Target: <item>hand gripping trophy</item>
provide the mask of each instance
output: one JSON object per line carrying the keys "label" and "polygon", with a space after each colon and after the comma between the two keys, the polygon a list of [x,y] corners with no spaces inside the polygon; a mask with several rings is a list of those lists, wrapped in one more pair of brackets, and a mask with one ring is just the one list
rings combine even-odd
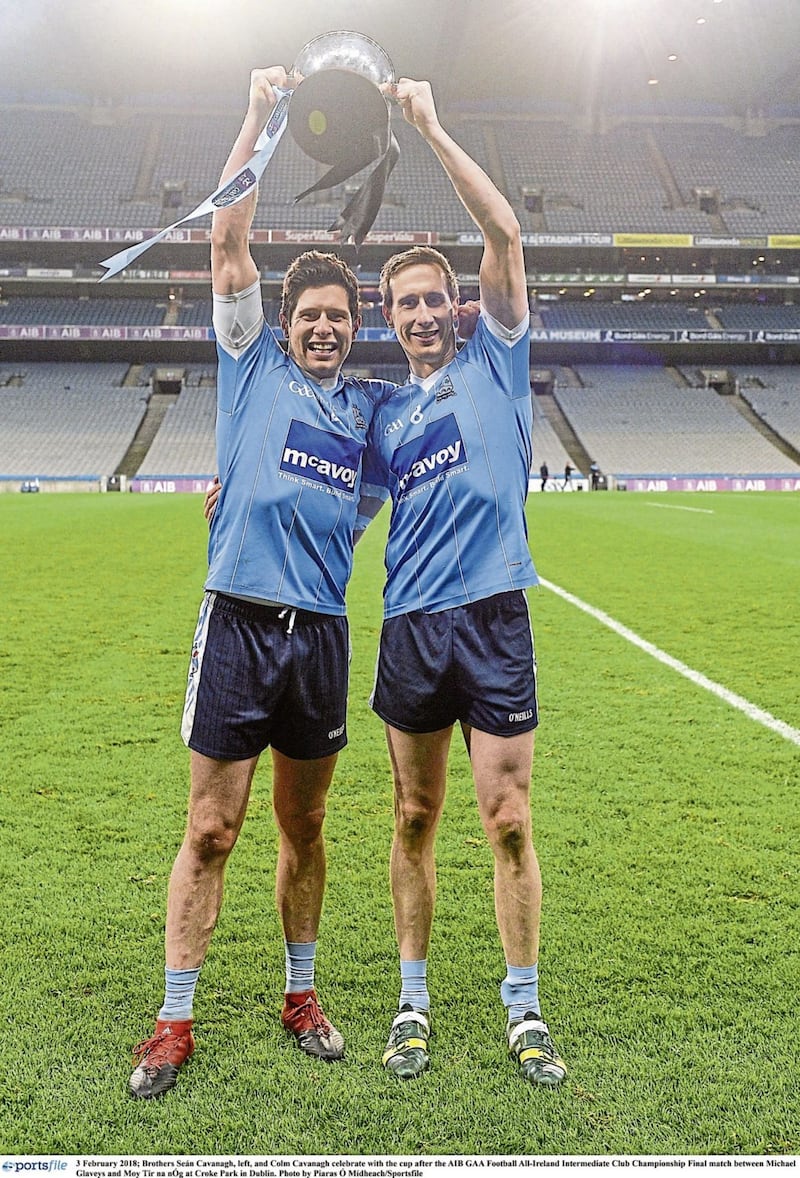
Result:
{"label": "hand gripping trophy", "polygon": [[393,65],[385,51],[372,39],[353,31],[333,31],[313,39],[300,50],[291,72],[296,87],[284,92],[256,146],[256,153],[236,176],[228,180],[187,215],[147,239],[99,263],[107,269],[100,281],[113,277],[178,226],[246,197],[269,163],[286,128],[304,152],[318,162],[330,168],[315,184],[296,196],[296,202],[314,192],[339,185],[365,168],[372,168],[329,230],[341,232],[341,240],[360,246],[378,214],[387,180],[399,157],[399,146],[392,132],[387,93],[396,80]]}

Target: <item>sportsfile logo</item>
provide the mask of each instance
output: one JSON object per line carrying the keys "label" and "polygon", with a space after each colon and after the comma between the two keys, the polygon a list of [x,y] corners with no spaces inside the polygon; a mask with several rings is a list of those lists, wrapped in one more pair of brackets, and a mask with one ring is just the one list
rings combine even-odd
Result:
{"label": "sportsfile logo", "polygon": [[400,497],[404,498],[423,489],[427,484],[465,468],[467,464],[467,455],[455,416],[451,414],[429,423],[422,434],[401,446],[395,451],[392,460],[392,468],[398,477]]}
{"label": "sportsfile logo", "polygon": [[66,1160],[55,1158],[48,1159],[34,1158],[28,1158],[2,1161],[2,1171],[20,1174],[29,1173],[57,1173],[67,1170],[68,1164]]}
{"label": "sportsfile logo", "polygon": [[361,451],[361,447],[357,440],[330,433],[293,419],[288,432],[280,465],[281,473],[318,485],[331,493],[353,497]]}

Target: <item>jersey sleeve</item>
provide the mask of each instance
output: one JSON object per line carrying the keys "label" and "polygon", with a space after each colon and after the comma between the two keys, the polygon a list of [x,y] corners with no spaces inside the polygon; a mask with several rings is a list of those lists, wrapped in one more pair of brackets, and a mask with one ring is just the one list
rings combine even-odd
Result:
{"label": "jersey sleeve", "polygon": [[511,398],[530,397],[530,352],[529,319],[525,319],[514,329],[506,329],[482,309],[475,332],[457,356],[464,362],[475,364],[484,371],[498,390]]}
{"label": "jersey sleeve", "polygon": [[213,294],[213,314],[212,319],[215,336],[218,344],[227,354],[236,359],[248,348],[259,335],[264,319],[260,280],[243,291],[229,295]]}

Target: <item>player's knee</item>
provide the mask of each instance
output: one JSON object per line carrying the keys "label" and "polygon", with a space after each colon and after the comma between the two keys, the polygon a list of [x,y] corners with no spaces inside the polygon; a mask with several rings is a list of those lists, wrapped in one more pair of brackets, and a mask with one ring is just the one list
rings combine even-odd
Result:
{"label": "player's knee", "polygon": [[284,815],[278,816],[278,825],[283,835],[292,845],[301,847],[311,845],[321,837],[326,813],[326,806],[322,805],[317,807]]}
{"label": "player's knee", "polygon": [[415,800],[396,803],[395,820],[396,832],[403,842],[410,846],[420,843],[435,829],[439,813],[434,805]]}
{"label": "player's knee", "polygon": [[194,858],[200,863],[204,865],[227,859],[235,844],[238,834],[238,830],[218,820],[193,825],[187,833],[187,843]]}
{"label": "player's knee", "polygon": [[490,841],[498,854],[513,862],[520,862],[531,844],[530,825],[525,816],[512,810],[505,810],[501,808],[489,820],[487,831]]}

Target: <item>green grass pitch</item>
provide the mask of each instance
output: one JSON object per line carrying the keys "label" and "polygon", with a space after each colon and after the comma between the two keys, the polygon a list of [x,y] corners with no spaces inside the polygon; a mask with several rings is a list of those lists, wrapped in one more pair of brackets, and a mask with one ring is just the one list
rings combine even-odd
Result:
{"label": "green grass pitch", "polygon": [[[0,567],[0,876],[2,880],[0,1152],[46,1154],[800,1154],[798,1067],[800,748],[662,664],[544,587],[530,593],[539,664],[541,709],[532,790],[534,829],[545,885],[541,967],[543,1009],[571,1072],[558,1093],[528,1090],[505,1055],[499,988],[503,961],[494,922],[490,857],[479,827],[465,755],[454,741],[446,808],[438,843],[439,893],[429,970],[436,1032],[431,1073],[407,1086],[382,1073],[380,1056],[399,987],[387,875],[393,801],[381,726],[367,706],[380,623],[384,518],[360,544],[349,595],[353,650],[348,747],[337,766],[326,825],[330,878],[320,938],[318,982],[326,1006],[348,1041],[343,1065],[316,1065],[285,1039],[279,1021],[284,956],[273,896],[275,849],[268,755],[259,769],[244,830],[228,868],[226,901],[197,993],[197,1051],[174,1092],[158,1103],[134,1102],[125,1093],[132,1044],[150,1032],[163,988],[163,926],[167,878],[184,823],[188,776],[179,725],[188,655],[205,569],[205,526],[197,496],[0,495],[3,558]],[[532,550],[541,576],[601,610],[676,658],[795,728],[800,727],[800,496],[787,494],[629,495],[534,495],[528,504]]]}

